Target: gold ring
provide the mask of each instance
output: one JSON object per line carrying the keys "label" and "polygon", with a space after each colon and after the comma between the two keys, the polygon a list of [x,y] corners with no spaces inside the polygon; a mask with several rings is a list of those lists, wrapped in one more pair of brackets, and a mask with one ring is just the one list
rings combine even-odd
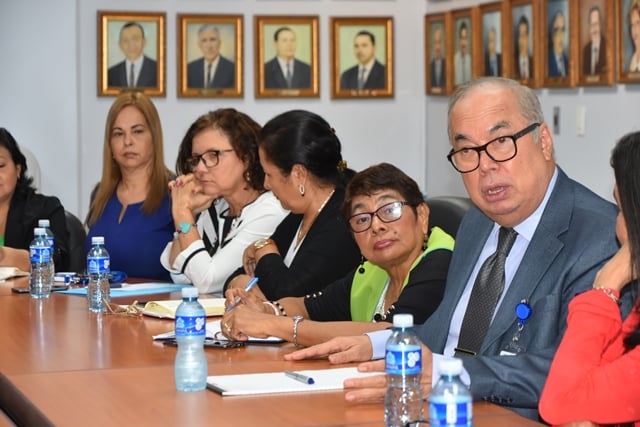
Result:
{"label": "gold ring", "polygon": [[230,334],[232,330],[231,325],[230,327],[228,323],[225,323],[224,326],[227,333],[228,334]]}

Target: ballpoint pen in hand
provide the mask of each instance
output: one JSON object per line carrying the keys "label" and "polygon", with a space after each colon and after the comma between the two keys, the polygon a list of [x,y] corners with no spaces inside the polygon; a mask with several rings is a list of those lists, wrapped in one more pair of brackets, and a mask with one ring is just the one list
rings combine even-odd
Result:
{"label": "ballpoint pen in hand", "polygon": [[[247,284],[244,289],[245,292],[249,292],[252,288],[258,281],[258,277],[253,277]],[[226,309],[226,311],[231,311],[237,304],[241,302],[241,297],[237,296],[235,299],[233,304],[229,305]]]}

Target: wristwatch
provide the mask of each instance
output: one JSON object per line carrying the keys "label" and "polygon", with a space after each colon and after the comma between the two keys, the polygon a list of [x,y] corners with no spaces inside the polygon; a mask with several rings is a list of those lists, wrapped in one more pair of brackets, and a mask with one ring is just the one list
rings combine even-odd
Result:
{"label": "wristwatch", "polygon": [[269,238],[261,238],[253,243],[254,249],[257,250],[261,249],[273,243],[273,241]]}
{"label": "wristwatch", "polygon": [[191,230],[191,228],[196,226],[196,224],[192,224],[187,222],[180,222],[178,225],[178,229],[175,231],[178,233],[186,234],[187,233]]}

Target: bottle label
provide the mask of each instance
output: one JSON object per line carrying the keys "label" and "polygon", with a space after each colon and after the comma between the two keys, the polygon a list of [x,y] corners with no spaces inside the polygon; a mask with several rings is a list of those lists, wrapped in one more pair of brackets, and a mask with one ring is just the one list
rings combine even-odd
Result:
{"label": "bottle label", "polygon": [[463,402],[430,402],[429,409],[430,426],[462,427],[472,426],[472,401],[465,401]]}
{"label": "bottle label", "polygon": [[388,345],[386,349],[386,373],[396,375],[407,375],[420,374],[422,370],[422,366],[421,347],[416,345],[393,344],[395,345]]}
{"label": "bottle label", "polygon": [[90,274],[94,274],[109,273],[110,269],[110,261],[109,257],[92,257],[87,260],[87,272]]}
{"label": "bottle label", "polygon": [[176,336],[204,336],[206,332],[206,316],[177,316],[175,320],[175,332]]}
{"label": "bottle label", "polygon": [[51,252],[49,247],[35,246],[30,246],[30,263],[37,263],[50,262],[51,258]]}

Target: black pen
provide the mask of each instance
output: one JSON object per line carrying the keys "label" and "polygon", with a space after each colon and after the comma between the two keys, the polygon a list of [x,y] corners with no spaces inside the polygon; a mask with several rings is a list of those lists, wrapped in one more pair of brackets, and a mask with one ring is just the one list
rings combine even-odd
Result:
{"label": "black pen", "polygon": [[302,374],[291,371],[285,371],[284,374],[288,377],[296,380],[297,381],[307,384],[314,384],[315,382],[313,378]]}

